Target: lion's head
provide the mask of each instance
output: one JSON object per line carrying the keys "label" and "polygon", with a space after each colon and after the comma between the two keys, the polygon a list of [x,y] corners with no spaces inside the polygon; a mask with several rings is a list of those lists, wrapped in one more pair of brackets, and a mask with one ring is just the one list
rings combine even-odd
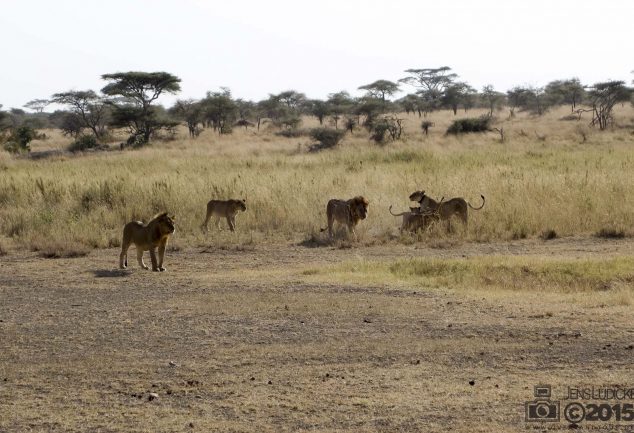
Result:
{"label": "lion's head", "polygon": [[167,212],[163,212],[155,216],[147,225],[147,226],[152,228],[156,236],[160,238],[173,234],[175,231],[174,216],[169,216]]}
{"label": "lion's head", "polygon": [[357,196],[350,200],[350,206],[351,212],[353,216],[357,221],[359,219],[364,220],[367,216],[369,201],[362,196]]}
{"label": "lion's head", "polygon": [[410,201],[421,202],[425,197],[425,191],[423,190],[419,191],[416,191],[411,194],[410,195],[409,197]]}
{"label": "lion's head", "polygon": [[234,206],[237,210],[246,211],[247,209],[246,203],[246,199],[243,199],[239,200],[234,200]]}

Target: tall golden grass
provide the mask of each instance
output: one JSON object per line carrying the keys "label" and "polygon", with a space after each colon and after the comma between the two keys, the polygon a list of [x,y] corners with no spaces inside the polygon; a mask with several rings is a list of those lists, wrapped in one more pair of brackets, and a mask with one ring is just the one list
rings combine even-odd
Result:
{"label": "tall golden grass", "polygon": [[[539,236],[544,230],[554,230],[558,236],[595,233],[601,230],[629,231],[634,221],[634,155],[631,128],[617,127],[604,133],[587,128],[588,117],[578,122],[558,120],[568,112],[564,106],[541,117],[522,115],[507,121],[505,112],[500,112],[495,126],[504,128],[507,140],[502,144],[497,133],[445,136],[444,131],[454,117],[450,112],[433,113],[428,119],[436,123],[428,137],[422,135],[418,116],[406,115],[404,140],[380,146],[372,143],[363,129],[347,136],[338,148],[313,154],[306,151],[310,138],[279,138],[270,131],[237,130],[231,136],[218,136],[208,129],[196,140],[187,139],[184,131],[175,142],[157,142],[143,150],[102,152],[74,155],[63,153],[39,159],[14,157],[0,151],[0,234],[22,245],[40,244],[45,240],[74,243],[99,248],[119,245],[123,224],[133,219],[147,220],[158,211],[167,210],[177,216],[177,243],[193,242],[198,245],[225,242],[262,242],[274,239],[301,240],[317,232],[325,223],[325,205],[329,198],[347,198],[361,194],[370,200],[369,217],[360,223],[358,231],[364,241],[396,239],[400,221],[386,211],[391,203],[397,209],[407,209],[409,192],[422,188],[435,198],[461,196],[477,205],[482,193],[488,200],[483,210],[470,213],[469,227],[453,235],[479,241]],[[248,211],[237,216],[237,235],[213,230],[206,236],[201,231],[206,202],[211,199],[247,198]],[[70,140],[48,131],[49,140],[32,143],[33,153],[65,148]],[[617,107],[617,125],[631,125],[634,112],[630,106]],[[474,110],[456,117],[475,116],[482,113]],[[314,126],[314,121],[306,118],[304,126]]]}

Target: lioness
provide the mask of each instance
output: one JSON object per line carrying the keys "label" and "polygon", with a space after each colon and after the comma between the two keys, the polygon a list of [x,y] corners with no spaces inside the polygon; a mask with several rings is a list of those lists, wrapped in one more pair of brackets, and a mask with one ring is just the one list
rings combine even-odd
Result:
{"label": "lioness", "polygon": [[212,200],[207,203],[207,209],[205,221],[201,226],[201,229],[206,232],[208,231],[208,222],[212,216],[216,216],[215,224],[218,229],[221,230],[219,223],[221,217],[225,217],[229,225],[230,231],[235,232],[235,216],[240,211],[246,211],[246,199],[238,200],[234,199],[230,199],[225,201],[217,200]]}
{"label": "lioness", "polygon": [[[333,232],[332,230],[334,222],[336,221],[340,224],[344,224],[347,226],[350,233],[356,236],[354,228],[360,220],[365,219],[367,216],[369,201],[362,196],[357,196],[348,200],[332,199],[327,202],[327,215],[329,236],[333,238]],[[322,228],[322,232],[326,230],[326,228]]]}
{"label": "lioness", "polygon": [[470,207],[474,210],[479,210],[483,208],[485,204],[485,198],[482,194],[481,197],[483,202],[481,206],[477,208],[473,206],[463,198],[459,197],[451,199],[442,203],[441,205],[429,196],[425,195],[425,191],[417,191],[408,196],[411,201],[419,202],[421,211],[438,211],[438,215],[441,220],[447,221],[448,226],[448,230],[451,230],[450,220],[453,215],[457,215],[466,227],[468,223],[468,208]]}
{"label": "lioness", "polygon": [[439,221],[439,210],[442,206],[444,200],[444,196],[439,203],[437,210],[428,212],[422,211],[420,207],[410,207],[410,211],[401,212],[396,214],[392,212],[392,207],[390,204],[389,211],[392,216],[402,216],[402,223],[400,229],[401,233],[406,230],[413,233],[419,230],[428,228],[433,221]]}
{"label": "lioness", "polygon": [[[123,230],[122,250],[120,256],[120,261],[119,265],[121,269],[125,269],[128,265],[127,258],[127,251],[133,242],[136,248],[139,266],[147,270],[148,268],[143,261],[143,251],[149,251],[151,259],[153,271],[165,271],[163,264],[165,250],[169,236],[175,232],[174,217],[168,216],[167,211],[154,216],[146,225],[139,221],[133,221],[126,224]],[[158,246],[158,263],[155,251]]]}

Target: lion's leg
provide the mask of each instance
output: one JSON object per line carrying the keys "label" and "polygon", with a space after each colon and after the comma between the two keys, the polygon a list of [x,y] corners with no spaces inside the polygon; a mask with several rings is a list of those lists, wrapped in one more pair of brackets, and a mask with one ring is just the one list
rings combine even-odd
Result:
{"label": "lion's leg", "polygon": [[216,216],[215,223],[216,226],[219,231],[222,231],[222,229],[220,225],[220,216]]}
{"label": "lion's leg", "polygon": [[227,215],[226,218],[227,222],[229,226],[230,231],[234,232],[235,230],[235,226],[231,216]]}
{"label": "lion's leg", "polygon": [[356,239],[357,237],[357,236],[354,225],[350,223],[348,225],[348,229],[351,236]]}
{"label": "lion's leg", "polygon": [[120,254],[119,268],[124,269],[128,266],[127,259],[127,252],[131,244],[124,242],[122,244],[122,250]]}
{"label": "lion's leg", "polygon": [[208,223],[211,217],[211,212],[208,211],[204,222],[201,226],[201,228],[204,232],[208,232]]}
{"label": "lion's leg", "polygon": [[158,252],[158,270],[162,272],[166,270],[167,269],[163,267],[164,255],[165,251],[167,242],[167,239],[163,239],[159,245]]}
{"label": "lion's leg", "polygon": [[151,262],[152,266],[152,271],[159,271],[158,262],[157,264],[156,248],[152,246],[149,251],[150,253]]}
{"label": "lion's leg", "polygon": [[333,223],[334,225],[333,217],[332,219],[329,215],[328,220],[328,225],[329,237],[332,238],[333,238]]}
{"label": "lion's leg", "polygon": [[465,227],[466,229],[468,226],[468,211],[464,210],[466,211],[460,214],[460,216],[461,220]]}
{"label": "lion's leg", "polygon": [[143,253],[144,251],[140,248],[137,247],[137,258],[139,266],[144,269],[149,269],[147,265],[146,266],[143,260]]}

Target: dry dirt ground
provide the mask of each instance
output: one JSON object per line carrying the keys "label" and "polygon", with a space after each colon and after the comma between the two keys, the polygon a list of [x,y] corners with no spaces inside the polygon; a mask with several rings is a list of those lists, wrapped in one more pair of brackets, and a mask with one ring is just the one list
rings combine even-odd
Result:
{"label": "dry dirt ground", "polygon": [[382,260],[419,256],[454,257],[489,255],[600,257],[634,254],[634,241],[573,238],[546,242],[534,240],[509,243],[465,244],[439,250],[416,245],[357,247],[343,249],[285,244],[219,249],[194,248],[167,253],[167,273],[154,273],[137,268],[132,249],[129,271],[117,270],[118,250],[92,251],[87,257],[68,259],[42,259],[35,253],[12,252],[0,258],[0,432],[178,432],[182,431],[255,432],[309,431],[314,432],[511,432],[534,427],[524,421],[524,402],[533,399],[533,385],[548,383],[559,398],[568,385],[634,385],[632,370],[634,334],[631,305],[590,305],[576,300],[573,294],[512,293],[442,288],[416,290],[398,285],[372,285],[362,281],[319,282],[302,270],[339,263],[352,257]]}

